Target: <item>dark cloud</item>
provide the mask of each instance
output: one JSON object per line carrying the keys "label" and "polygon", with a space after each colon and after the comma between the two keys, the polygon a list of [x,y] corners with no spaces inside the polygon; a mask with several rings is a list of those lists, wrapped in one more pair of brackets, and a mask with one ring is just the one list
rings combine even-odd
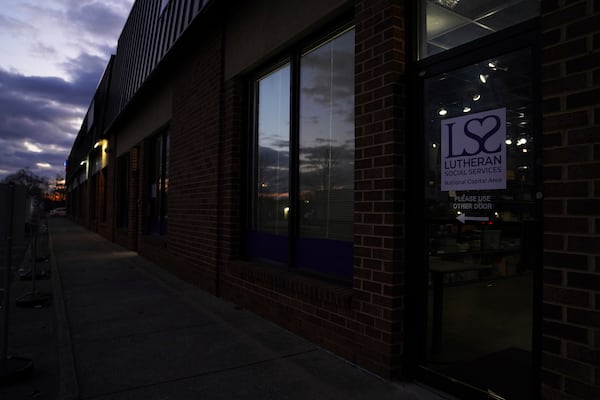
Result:
{"label": "dark cloud", "polygon": [[87,93],[87,98],[85,99],[86,107],[89,103],[106,67],[109,57],[104,58],[84,53],[79,56],[79,57],[71,59],[64,63],[63,65],[65,69],[74,79],[75,86],[81,91]]}
{"label": "dark cloud", "polygon": [[[67,157],[109,58],[116,46],[118,36],[134,0],[54,0],[47,2],[40,0],[24,0],[18,4],[19,12],[12,14],[10,7],[0,11],[0,36],[13,40],[3,45],[25,50],[14,54],[30,56],[30,65],[23,64],[21,59],[8,57],[0,63],[0,180],[6,175],[24,167],[30,167],[32,172],[44,176],[53,177],[58,173],[64,174],[63,162]],[[80,54],[69,59],[65,54]]]}
{"label": "dark cloud", "polygon": [[[29,165],[34,173],[54,175],[56,170],[60,171],[69,151],[78,128],[77,121],[81,120],[90,102],[104,68],[104,61],[97,57],[85,54],[71,60],[64,66],[74,78],[70,81],[56,77],[26,76],[0,69],[0,128],[2,144],[0,148],[0,176]],[[53,166],[52,170],[36,167],[37,163],[47,163]],[[28,151],[25,145],[26,141],[34,150],[39,148],[41,152]]]}
{"label": "dark cloud", "polygon": [[353,188],[354,179],[354,150],[353,146],[340,145],[338,146],[319,145],[300,149],[300,178],[303,190],[315,191],[324,189],[329,186],[332,188]]}
{"label": "dark cloud", "polygon": [[103,2],[93,2],[89,3],[81,2],[77,2],[77,4],[70,7],[67,16],[70,21],[73,21],[78,29],[92,33],[92,34],[110,38],[112,41],[116,38],[123,26],[123,17],[122,13],[115,10],[115,8]]}
{"label": "dark cloud", "polygon": [[[342,103],[353,97],[354,93],[354,34],[351,30],[345,34],[305,55],[302,60],[301,68],[302,72],[302,94],[319,104],[326,105],[333,101]],[[338,108],[344,104],[337,104]]]}
{"label": "dark cloud", "polygon": [[259,149],[259,155],[261,166],[268,168],[275,168],[279,166],[287,166],[289,163],[289,153],[286,149],[280,150],[265,146],[261,146]]}
{"label": "dark cloud", "polygon": [[306,115],[301,116],[304,121],[318,126],[331,118],[330,112],[334,116],[336,123],[344,123],[353,125],[354,121],[354,37],[352,31],[304,56],[302,60],[301,69],[302,102]]}
{"label": "dark cloud", "polygon": [[300,156],[302,163],[305,168],[321,168],[322,165],[327,165],[330,159],[332,164],[339,165],[354,163],[354,148],[346,145],[334,145],[332,141],[332,145],[320,145],[300,148]]}

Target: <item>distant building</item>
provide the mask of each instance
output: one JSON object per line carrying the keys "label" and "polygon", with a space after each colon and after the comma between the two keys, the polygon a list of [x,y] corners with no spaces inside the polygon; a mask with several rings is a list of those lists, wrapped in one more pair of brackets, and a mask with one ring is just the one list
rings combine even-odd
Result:
{"label": "distant building", "polygon": [[599,1],[355,0],[254,1],[149,0],[135,2],[71,152],[67,167],[68,209],[74,220],[211,293],[234,302],[387,379],[417,380],[463,398],[549,399],[600,398],[600,257],[599,68]]}

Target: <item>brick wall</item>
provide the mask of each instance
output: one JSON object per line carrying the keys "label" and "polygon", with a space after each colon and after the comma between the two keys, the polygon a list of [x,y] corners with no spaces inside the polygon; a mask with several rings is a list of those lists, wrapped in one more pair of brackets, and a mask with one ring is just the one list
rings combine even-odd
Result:
{"label": "brick wall", "polygon": [[147,189],[147,185],[144,183],[146,179],[144,164],[143,160],[145,155],[143,142],[137,148],[137,179],[135,187],[135,193],[137,193],[137,202],[134,207],[136,211],[132,214],[135,215],[135,225],[135,247],[142,256],[143,254],[142,240],[144,231],[144,194]]}
{"label": "brick wall", "polygon": [[219,241],[218,268],[222,268],[223,264],[240,257],[241,248],[241,198],[242,172],[246,169],[241,167],[241,160],[242,136],[245,129],[244,87],[243,79],[235,79],[224,82],[222,95],[220,141],[219,146],[219,198],[218,202],[219,208],[219,230],[218,235]]}
{"label": "brick wall", "polygon": [[139,179],[140,172],[139,171],[139,147],[133,147],[129,153],[129,180],[128,182],[129,186],[128,203],[129,207],[128,216],[127,248],[131,250],[137,250],[138,225],[139,205],[139,193],[138,191],[140,186]]}
{"label": "brick wall", "polygon": [[78,191],[78,205],[76,206],[78,210],[77,214],[76,221],[80,224],[87,227],[89,220],[89,191],[90,181],[89,179],[79,184],[76,190]]}
{"label": "brick wall", "polygon": [[[127,153],[119,157],[127,157],[128,162],[127,166],[123,165],[124,161],[120,161],[115,156],[114,164],[115,166],[114,189],[112,200],[113,208],[113,220],[114,225],[113,232],[113,241],[122,246],[130,250],[137,250],[136,245],[136,237],[137,233],[135,228],[137,203],[137,147],[134,147]],[[119,204],[122,198],[119,192],[122,186],[122,181],[125,167],[127,170],[127,199],[124,204]],[[127,207],[127,228],[118,225],[116,213],[121,213],[121,207]]]}
{"label": "brick wall", "polygon": [[543,331],[542,388],[543,397],[551,399],[600,399],[600,236],[600,144],[600,9],[600,0],[583,1],[550,0],[542,2],[543,51],[544,175],[545,182]]}
{"label": "brick wall", "polygon": [[109,240],[114,240],[114,206],[115,190],[114,186],[116,167],[116,160],[110,156],[109,163],[99,174],[98,203],[98,212],[97,216],[98,226],[97,224],[98,233]]}
{"label": "brick wall", "polygon": [[358,315],[364,322],[364,332],[378,343],[384,345],[388,366],[393,374],[399,370],[402,351],[402,331],[404,283],[405,152],[404,87],[405,60],[404,3],[390,0],[366,1],[356,1],[356,68],[355,119],[356,123],[355,200],[355,236],[354,297]]}
{"label": "brick wall", "polygon": [[170,127],[171,147],[169,182],[169,251],[171,258],[170,269],[212,293],[216,293],[217,258],[219,239],[218,213],[220,196],[219,191],[220,140],[222,63],[222,34],[219,28],[207,26],[198,34],[203,40],[195,42],[192,53],[177,73],[173,89],[173,107],[172,122]]}

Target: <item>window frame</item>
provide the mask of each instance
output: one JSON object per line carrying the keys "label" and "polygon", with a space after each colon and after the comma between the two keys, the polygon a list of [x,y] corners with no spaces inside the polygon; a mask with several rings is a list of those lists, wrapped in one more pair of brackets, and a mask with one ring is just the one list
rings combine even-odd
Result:
{"label": "window frame", "polygon": [[[145,183],[145,205],[146,211],[144,217],[144,230],[146,235],[155,236],[166,236],[168,233],[168,185],[170,150],[170,133],[168,128],[164,128],[158,133],[148,138],[146,142],[145,151],[145,170],[146,174]],[[153,211],[150,202],[152,190],[153,179],[159,182],[157,186],[157,203],[155,206],[157,211]],[[157,161],[154,157],[156,150],[156,144],[160,141],[161,147],[161,159]],[[152,225],[154,218],[158,218],[158,229],[154,229]],[[155,172],[158,168],[158,177],[150,176]]]}
{"label": "window frame", "polygon": [[[349,20],[349,16],[344,16],[341,22],[336,23],[336,28],[318,32],[293,46],[276,57],[265,63],[266,67],[258,69],[248,77],[247,97],[249,106],[247,107],[248,133],[245,140],[246,156],[245,163],[248,167],[245,176],[245,189],[243,195],[247,200],[243,212],[244,217],[243,248],[244,257],[248,260],[278,266],[288,270],[342,283],[348,286],[352,281],[353,261],[349,266],[349,273],[339,274],[325,272],[315,269],[300,268],[297,264],[297,240],[300,235],[300,228],[299,213],[294,210],[299,210],[299,192],[300,114],[301,91],[300,78],[300,68],[302,56],[323,45],[341,35],[355,29],[355,23]],[[256,220],[256,197],[257,177],[256,171],[258,158],[258,125],[259,121],[258,108],[259,103],[258,98],[259,93],[258,86],[261,79],[289,64],[290,71],[289,150],[289,205],[290,209],[287,236],[281,236],[285,241],[285,251],[288,257],[280,257],[280,261],[251,254],[251,242],[257,241],[251,237],[269,233],[253,230]],[[350,245],[353,253],[354,241],[349,241]],[[315,238],[316,240],[333,241],[332,239],[325,239]]]}

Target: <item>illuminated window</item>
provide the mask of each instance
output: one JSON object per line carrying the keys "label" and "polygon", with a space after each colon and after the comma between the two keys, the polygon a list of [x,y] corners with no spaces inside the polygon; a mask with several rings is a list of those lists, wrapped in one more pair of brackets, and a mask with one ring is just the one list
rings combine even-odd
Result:
{"label": "illuminated window", "polygon": [[480,0],[476,1],[458,0],[421,0],[421,7],[422,23],[421,30],[420,59],[458,46],[467,43],[525,21],[539,15],[540,0],[515,0],[511,1],[499,0]]}

